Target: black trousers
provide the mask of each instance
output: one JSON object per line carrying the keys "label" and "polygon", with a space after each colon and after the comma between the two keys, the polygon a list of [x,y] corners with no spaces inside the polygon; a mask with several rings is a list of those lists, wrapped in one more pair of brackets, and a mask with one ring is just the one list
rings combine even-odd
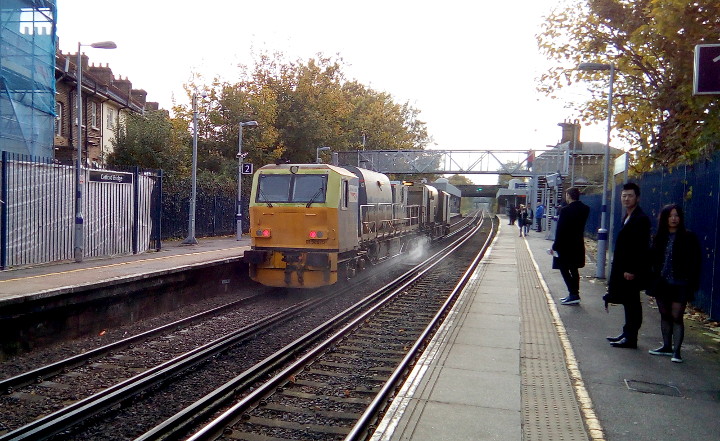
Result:
{"label": "black trousers", "polygon": [[569,294],[575,296],[579,296],[579,285],[580,281],[578,268],[561,266],[559,269],[568,290]]}
{"label": "black trousers", "polygon": [[642,324],[642,309],[640,301],[640,295],[639,290],[635,290],[631,291],[626,291],[623,296],[624,300],[625,324],[623,327],[623,334],[628,341],[633,342],[637,342],[638,334]]}

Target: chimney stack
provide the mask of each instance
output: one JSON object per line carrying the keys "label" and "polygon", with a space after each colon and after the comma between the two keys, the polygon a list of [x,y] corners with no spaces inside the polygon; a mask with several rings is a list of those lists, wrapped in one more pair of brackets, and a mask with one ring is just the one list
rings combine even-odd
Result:
{"label": "chimney stack", "polygon": [[574,140],[574,150],[577,151],[582,150],[582,144],[580,141],[580,125],[578,120],[572,121],[567,120],[563,122],[558,124],[562,129],[562,135],[561,139],[560,144],[568,143],[569,142],[572,144]]}

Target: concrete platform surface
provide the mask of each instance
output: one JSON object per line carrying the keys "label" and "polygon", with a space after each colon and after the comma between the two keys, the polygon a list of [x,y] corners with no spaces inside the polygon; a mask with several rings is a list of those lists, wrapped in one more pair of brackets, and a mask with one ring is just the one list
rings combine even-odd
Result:
{"label": "concrete platform surface", "polygon": [[660,342],[659,315],[650,297],[643,299],[645,323],[641,331],[639,349],[623,349],[610,347],[605,337],[619,334],[624,320],[623,306],[613,306],[609,313],[605,313],[602,297],[606,290],[604,280],[595,279],[594,256],[588,256],[588,264],[581,271],[581,305],[561,306],[558,301],[567,294],[560,272],[551,269],[551,258],[546,251],[551,245],[544,233],[534,232],[519,238],[518,228],[502,220],[498,237],[451,312],[396,397],[372,437],[373,441],[386,440],[588,440],[637,441],[720,439],[720,374],[719,337],[686,319],[685,364],[671,363],[668,357],[657,357],[647,353]]}
{"label": "concrete platform surface", "polygon": [[160,251],[153,251],[141,254],[89,260],[78,263],[74,262],[65,262],[0,271],[0,304],[38,296],[48,296],[76,287],[110,282],[114,280],[146,277],[152,274],[180,271],[186,268],[198,265],[206,265],[220,260],[240,259],[245,249],[249,249],[251,239],[245,238],[238,242],[234,236],[230,237],[199,239],[198,244],[185,245],[180,242],[164,242]]}

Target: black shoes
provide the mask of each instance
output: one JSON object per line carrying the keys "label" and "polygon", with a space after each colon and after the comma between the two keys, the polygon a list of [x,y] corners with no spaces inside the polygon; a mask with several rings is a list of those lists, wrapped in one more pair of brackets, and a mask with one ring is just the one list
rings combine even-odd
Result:
{"label": "black shoes", "polygon": [[621,334],[616,337],[606,337],[607,340],[612,343],[613,342],[617,342],[625,338],[624,334]]}
{"label": "black shoes", "polygon": [[628,348],[637,349],[637,342],[635,342],[631,341],[626,338],[623,338],[615,342],[611,342],[610,345],[614,347],[621,348]]}

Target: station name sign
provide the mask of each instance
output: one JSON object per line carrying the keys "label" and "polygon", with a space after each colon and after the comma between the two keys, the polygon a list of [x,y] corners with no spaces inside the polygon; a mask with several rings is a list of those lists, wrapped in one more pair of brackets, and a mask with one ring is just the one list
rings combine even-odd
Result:
{"label": "station name sign", "polygon": [[131,173],[114,172],[106,171],[89,171],[89,182],[100,182],[122,184],[133,184],[133,174]]}

